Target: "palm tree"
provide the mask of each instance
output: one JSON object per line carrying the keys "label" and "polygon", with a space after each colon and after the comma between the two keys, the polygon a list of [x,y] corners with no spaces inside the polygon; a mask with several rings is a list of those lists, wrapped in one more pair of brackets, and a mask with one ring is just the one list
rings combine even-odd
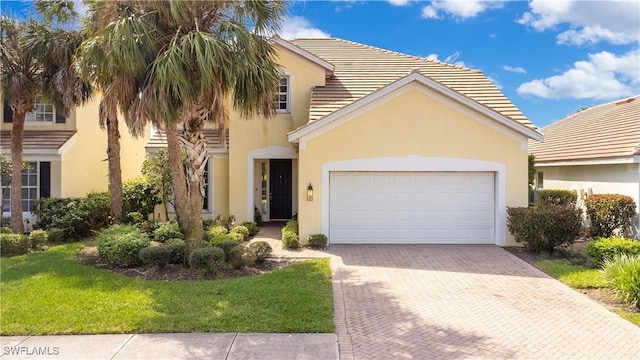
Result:
{"label": "palm tree", "polygon": [[[274,114],[274,99],[276,86],[281,76],[279,67],[275,60],[275,51],[269,37],[277,33],[284,10],[284,1],[188,1],[130,1],[118,8],[119,26],[106,26],[103,36],[121,39],[130,37],[135,40],[122,43],[102,60],[126,63],[134,60],[144,64],[145,69],[135,76],[137,90],[130,103],[121,102],[125,119],[132,133],[140,134],[148,122],[165,129],[167,136],[169,161],[171,165],[176,209],[179,224],[188,241],[188,248],[201,246],[202,237],[203,177],[207,160],[206,143],[203,130],[206,122],[210,122],[221,129],[225,128],[228,117],[224,104],[224,98],[232,97],[234,106],[246,118],[261,112],[266,118]],[[186,175],[181,159],[181,148],[186,149],[187,158]],[[100,17],[97,11],[93,16]]]}
{"label": "palm tree", "polygon": [[[147,36],[143,37],[141,41],[135,38],[136,33],[123,33],[131,28],[131,20],[127,15],[133,10],[131,1],[112,2],[104,1],[89,2],[90,9],[89,16],[85,21],[84,31],[86,39],[79,48],[77,54],[77,62],[85,78],[102,91],[102,96],[99,107],[99,125],[107,130],[107,150],[109,182],[110,208],[113,221],[117,223],[123,220],[123,192],[120,155],[120,139],[118,111],[126,112],[138,92],[139,76],[143,76],[148,62],[154,57],[152,52],[143,54],[139,51],[153,51],[155,46],[153,33],[150,28],[139,32],[145,32]],[[120,56],[119,51],[123,48],[134,50],[133,57]],[[146,21],[141,24],[151,26]]]}
{"label": "palm tree", "polygon": [[[90,87],[76,76],[72,63],[72,56],[80,40],[79,33],[53,28],[50,21],[21,20],[4,16],[0,20],[2,39],[0,43],[0,84],[5,101],[9,104],[13,112],[11,155],[12,164],[21,164],[25,116],[34,109],[37,95],[41,95],[47,100],[51,101],[67,116],[75,106],[87,100],[91,93]],[[21,178],[21,166],[13,166],[11,177],[11,230],[18,233],[23,233]],[[58,9],[50,12],[48,20],[52,19],[58,12],[61,17],[74,15],[73,4],[54,2]],[[38,3],[41,9],[49,9],[46,0]]]}

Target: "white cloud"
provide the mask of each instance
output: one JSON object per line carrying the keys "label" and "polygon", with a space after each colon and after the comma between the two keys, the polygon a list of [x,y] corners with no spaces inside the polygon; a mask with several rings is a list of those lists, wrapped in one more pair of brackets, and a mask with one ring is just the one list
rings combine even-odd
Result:
{"label": "white cloud", "polygon": [[503,64],[502,69],[506,71],[511,72],[523,74],[527,73],[526,72],[526,70],[524,68],[520,67],[513,67],[508,65],[504,65]]}
{"label": "white cloud", "polygon": [[388,0],[389,3],[395,6],[403,6],[407,5],[410,1],[411,0]]}
{"label": "white cloud", "polygon": [[517,92],[522,95],[532,95],[543,98],[552,99],[562,98],[607,100],[636,94],[640,85],[640,50],[637,49],[620,56],[605,51],[594,54],[589,54],[589,59],[575,62],[572,68],[561,74],[542,79],[538,79],[522,84],[518,87]]}
{"label": "white cloud", "polygon": [[431,1],[430,4],[424,7],[421,14],[422,18],[432,19],[437,19],[441,18],[446,14],[459,20],[463,20],[474,17],[485,11],[492,9],[503,7],[503,1],[471,0],[441,0],[439,1]]}
{"label": "white cloud", "polygon": [[280,34],[282,38],[287,40],[299,38],[329,38],[330,34],[323,31],[318,28],[314,27],[308,20],[303,17],[299,16],[292,16],[284,19],[282,28]]}
{"label": "white cloud", "polygon": [[486,77],[500,90],[504,89],[500,82],[496,79],[490,76],[485,74]]}
{"label": "white cloud", "polygon": [[437,61],[458,66],[464,67],[466,66],[464,62],[462,61],[457,61],[459,57],[460,57],[462,53],[460,51],[456,51],[456,52],[450,55],[449,55],[442,60],[439,59],[439,55],[434,53],[427,56],[426,59],[434,61]]}
{"label": "white cloud", "polygon": [[529,3],[530,11],[525,13],[518,21],[519,23],[533,28],[539,31],[550,29],[558,30],[562,25],[570,27],[557,35],[557,44],[576,45],[594,44],[603,41],[615,44],[629,44],[640,41],[640,15],[640,2],[624,0],[608,1],[592,1],[570,0],[561,1],[533,0]]}

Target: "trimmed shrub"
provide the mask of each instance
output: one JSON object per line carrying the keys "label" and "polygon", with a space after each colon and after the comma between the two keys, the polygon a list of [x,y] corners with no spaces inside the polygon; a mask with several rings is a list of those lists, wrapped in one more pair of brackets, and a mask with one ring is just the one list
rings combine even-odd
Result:
{"label": "trimmed shrub", "polygon": [[64,230],[64,239],[68,241],[77,240],[92,235],[92,231],[98,231],[108,226],[110,222],[110,201],[108,192],[92,193],[83,198],[40,198],[35,201],[32,212],[36,215],[38,219],[35,225],[36,228],[47,230],[53,228],[58,228]]}
{"label": "trimmed shrub", "polygon": [[223,226],[229,230],[232,228],[237,218],[233,215],[229,215],[223,216],[219,214],[214,218],[213,222],[217,225]]}
{"label": "trimmed shrub", "polygon": [[29,235],[29,241],[31,249],[35,250],[43,248],[46,244],[48,239],[48,233],[44,230],[38,229],[40,230],[33,230]]}
{"label": "trimmed shrub", "polygon": [[240,224],[245,227],[249,230],[249,236],[255,236],[258,232],[259,231],[258,226],[256,222],[247,221]]}
{"label": "trimmed shrub", "polygon": [[157,229],[154,230],[153,234],[156,241],[164,243],[166,241],[170,239],[178,238],[180,239],[184,239],[184,235],[181,232],[178,223],[173,221],[169,221],[171,222],[166,222],[159,225]]}
{"label": "trimmed shrub", "polygon": [[283,248],[288,249],[298,249],[300,246],[299,235],[293,232],[289,231],[285,231],[284,233],[283,231],[282,238]]}
{"label": "trimmed shrub", "polygon": [[560,246],[567,246],[573,244],[579,235],[582,222],[581,211],[573,206],[537,206],[525,208],[507,208],[507,226],[517,242],[522,243],[528,251],[539,253],[544,250],[552,253],[554,249]]}
{"label": "trimmed shrub", "polygon": [[207,230],[207,235],[213,238],[219,236],[226,235],[229,233],[229,229],[221,225],[216,225],[209,227]]}
{"label": "trimmed shrub", "polygon": [[298,233],[298,222],[295,220],[289,220],[283,228],[282,231],[282,238],[283,248],[288,249],[296,249],[300,247],[300,243]]}
{"label": "trimmed shrub", "polygon": [[211,227],[216,226],[217,224],[215,219],[203,219],[203,229],[205,229],[205,231]]}
{"label": "trimmed shrub", "polygon": [[262,263],[269,257],[273,250],[269,243],[265,241],[258,241],[248,244],[247,250],[253,254],[255,258],[257,263]]}
{"label": "trimmed shrub", "polygon": [[[150,214],[154,213],[155,206],[161,204],[161,200],[159,196],[160,192],[158,188],[154,184],[150,182],[148,178],[143,176],[140,176],[123,182],[123,212],[128,215],[135,212],[139,213],[143,219],[132,222],[137,224],[144,220],[148,219]],[[126,219],[130,221],[134,219]]]}
{"label": "trimmed shrub", "polygon": [[229,253],[227,261],[230,266],[234,269],[239,270],[246,266],[254,265],[256,259],[255,255],[243,246],[239,245],[231,249]]}
{"label": "trimmed shrub", "polygon": [[131,225],[116,225],[101,231],[97,238],[98,242],[97,248],[100,256],[106,259],[110,264],[125,267],[129,267],[140,263],[139,253],[141,249],[149,246],[150,242],[149,238],[142,234],[139,229]]}
{"label": "trimmed shrub", "polygon": [[50,228],[48,231],[48,242],[56,244],[65,242],[66,237],[65,232],[63,229],[57,228],[53,227],[55,228]]}
{"label": "trimmed shrub", "polygon": [[2,226],[0,229],[0,233],[12,233],[11,228],[8,226]]}
{"label": "trimmed shrub", "polygon": [[29,251],[29,239],[26,235],[18,234],[0,233],[0,255],[5,256],[13,256],[25,254]]}
{"label": "trimmed shrub", "polygon": [[249,236],[250,233],[248,228],[244,226],[240,225],[241,226],[236,226],[231,229],[229,233],[232,234],[237,233],[242,235],[243,236],[243,240],[247,240]]}
{"label": "trimmed shrub", "polygon": [[314,235],[309,235],[307,239],[308,245],[310,248],[315,249],[325,249],[327,245],[327,237],[323,234],[312,234]]}
{"label": "trimmed shrub", "polygon": [[170,251],[170,263],[175,264],[179,264],[184,262],[185,253],[186,249],[186,244],[184,240],[178,238],[174,239],[170,239],[164,242],[164,247]]}
{"label": "trimmed shrub", "polygon": [[615,292],[627,302],[635,306],[640,310],[640,256],[623,254],[610,259],[605,260],[602,272],[605,278]]}
{"label": "trimmed shrub", "polygon": [[542,205],[550,205],[571,206],[575,206],[577,202],[577,196],[576,192],[568,190],[553,189],[551,190],[538,190],[538,202]]}
{"label": "trimmed shrub", "polygon": [[244,241],[245,240],[245,236],[242,234],[237,232],[233,232],[226,235],[226,237],[230,238],[231,239],[240,243]]}
{"label": "trimmed shrub", "polygon": [[628,196],[616,194],[595,194],[585,198],[586,211],[591,223],[591,237],[612,237],[617,230],[622,235],[626,234],[630,229],[633,221],[636,215],[635,209],[636,205],[632,198]]}
{"label": "trimmed shrub", "polygon": [[189,259],[189,263],[190,267],[208,274],[215,274],[225,266],[225,253],[220,247],[205,247],[203,248],[194,249],[191,253]]}
{"label": "trimmed shrub", "polygon": [[640,242],[630,239],[618,237],[610,237],[608,238],[599,238],[588,241],[586,247],[588,255],[598,264],[604,263],[604,261],[609,260],[618,255],[626,254],[627,255],[636,255],[640,254]]}
{"label": "trimmed shrub", "polygon": [[139,256],[142,262],[147,265],[152,265],[156,266],[161,269],[165,267],[171,262],[171,251],[164,246],[151,246],[140,249]]}
{"label": "trimmed shrub", "polygon": [[240,246],[240,242],[232,239],[229,239],[225,240],[217,246],[221,248],[224,252],[225,256],[225,261],[229,261],[230,254],[232,249],[238,246]]}
{"label": "trimmed shrub", "polygon": [[139,226],[143,221],[144,223],[145,217],[139,212],[128,212],[125,219],[126,223],[133,224]]}

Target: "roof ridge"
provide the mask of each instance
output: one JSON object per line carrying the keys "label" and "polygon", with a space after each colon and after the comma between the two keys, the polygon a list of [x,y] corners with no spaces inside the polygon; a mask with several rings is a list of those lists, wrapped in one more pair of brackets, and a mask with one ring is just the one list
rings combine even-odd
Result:
{"label": "roof ridge", "polygon": [[425,57],[421,57],[404,53],[397,51],[382,48],[366,44],[359,43],[354,41],[338,38],[326,38],[329,40],[334,40],[358,46],[382,52],[409,58],[416,60],[424,61],[458,69],[474,71],[478,72],[478,70],[463,66],[448,63],[437,60],[429,59]]}
{"label": "roof ridge", "polygon": [[593,110],[621,102],[626,100],[640,98],[640,94],[631,96],[620,99],[615,100],[605,103],[593,106],[583,110],[570,114],[565,117],[542,128],[543,130],[548,128],[552,126],[558,125],[575,117],[579,115],[585,115],[585,112],[590,112]]}

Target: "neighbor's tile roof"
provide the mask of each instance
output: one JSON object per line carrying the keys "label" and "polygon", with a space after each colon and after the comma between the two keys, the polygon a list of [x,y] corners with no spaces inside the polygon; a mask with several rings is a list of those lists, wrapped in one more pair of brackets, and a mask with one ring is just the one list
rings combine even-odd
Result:
{"label": "neighbor's tile roof", "polygon": [[298,39],[290,42],[302,49],[323,59],[335,66],[334,76],[327,79],[326,86],[313,89],[310,107],[310,122],[317,120],[407,75],[414,69],[418,69],[422,74],[515,121],[537,131],[537,129],[517,107],[480,71],[448,64],[339,39]]}
{"label": "neighbor's tile roof", "polygon": [[630,98],[601,105],[584,110],[569,116],[564,119],[543,128],[542,131],[545,135],[544,143],[529,141],[529,151],[536,156],[536,162],[546,162],[576,160],[599,159],[630,156],[640,149],[640,94]]}
{"label": "neighbor's tile roof", "polygon": [[[56,150],[61,148],[77,131],[66,131],[48,130],[36,131],[26,130],[23,134],[23,150]],[[0,147],[5,150],[11,150],[11,130],[2,130],[0,133]]]}
{"label": "neighbor's tile roof", "polygon": [[[207,148],[214,148],[227,149],[229,141],[229,134],[228,130],[224,130],[225,136],[224,140],[221,135],[222,131],[215,129],[206,129],[205,127],[204,132],[207,144]],[[163,131],[157,130],[153,136],[150,139],[146,145],[146,147],[167,147],[166,136]],[[181,133],[181,130],[178,132]]]}

